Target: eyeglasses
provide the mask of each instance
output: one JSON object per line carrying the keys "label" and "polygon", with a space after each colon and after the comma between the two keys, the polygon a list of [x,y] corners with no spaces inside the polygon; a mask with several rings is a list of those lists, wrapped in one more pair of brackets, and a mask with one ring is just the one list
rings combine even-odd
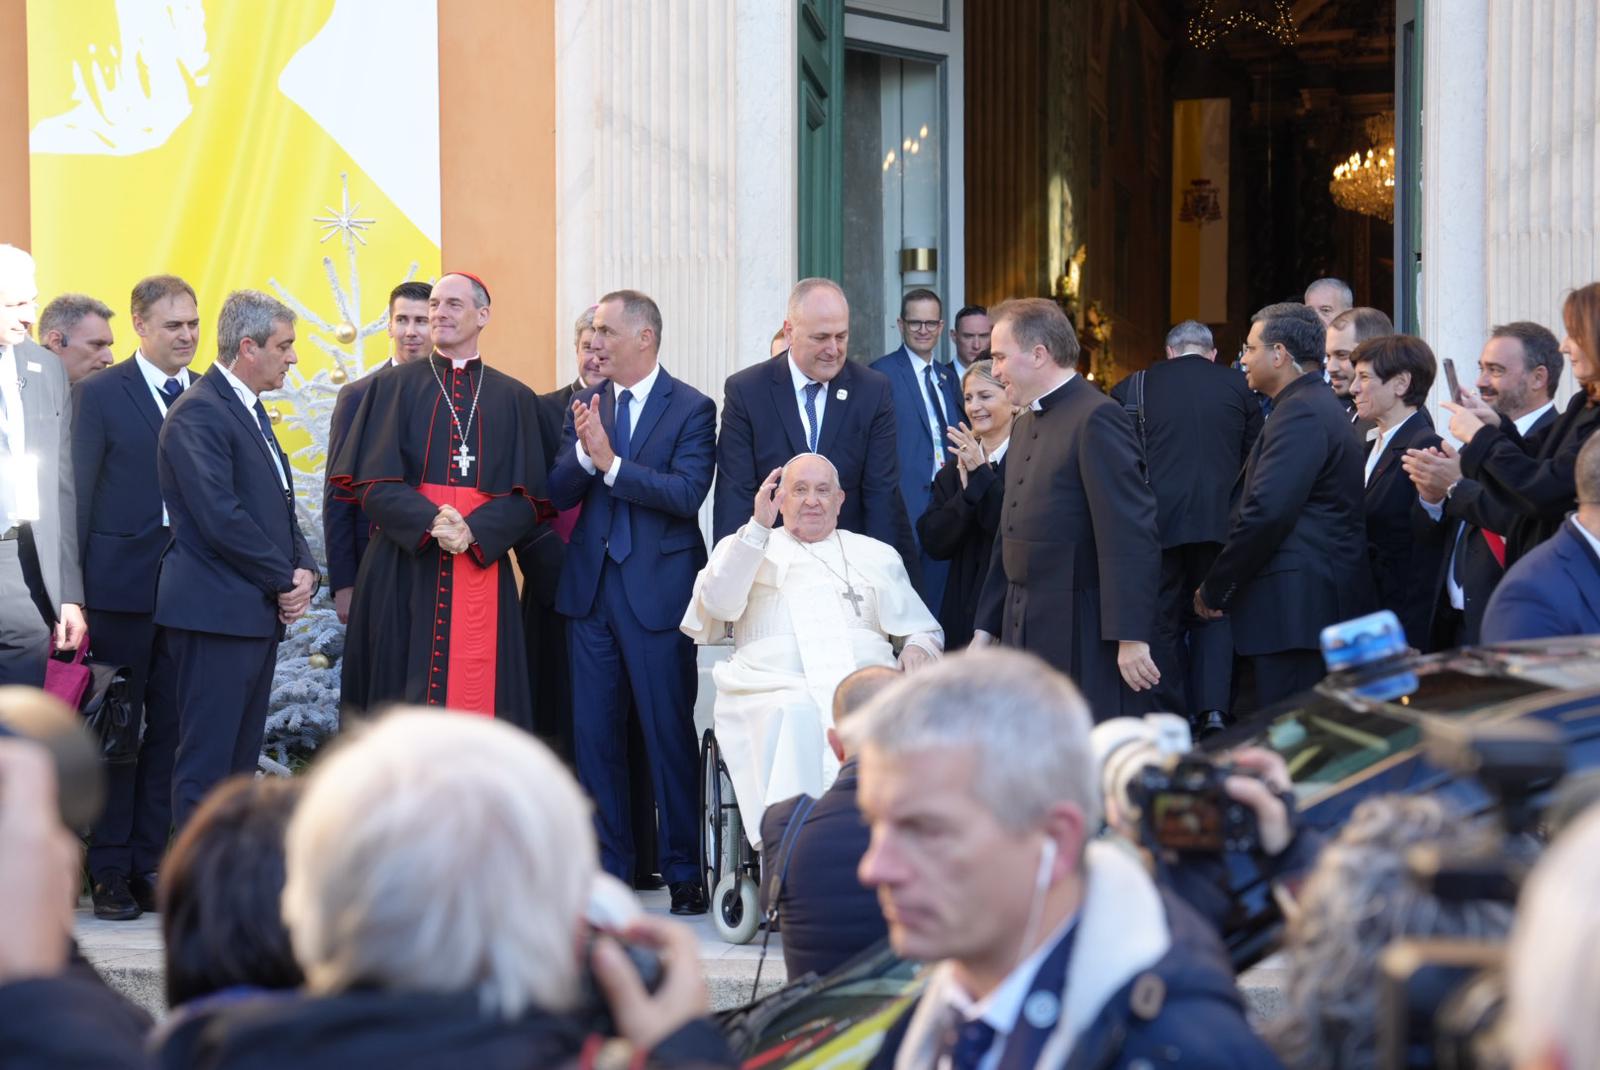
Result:
{"label": "eyeglasses", "polygon": [[925,332],[938,330],[942,323],[942,319],[936,319],[934,320],[902,320],[901,322],[909,329],[914,332]]}
{"label": "eyeglasses", "polygon": [[1239,348],[1238,359],[1243,360],[1252,352],[1258,349],[1265,350],[1269,350],[1275,348],[1282,343],[1265,343],[1258,345],[1253,345],[1246,343]]}

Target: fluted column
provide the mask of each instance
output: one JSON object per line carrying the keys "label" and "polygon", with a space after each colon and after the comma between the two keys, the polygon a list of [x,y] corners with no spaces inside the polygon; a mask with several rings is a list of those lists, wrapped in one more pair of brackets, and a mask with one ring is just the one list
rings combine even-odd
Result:
{"label": "fluted column", "polygon": [[[766,356],[768,339],[780,323],[796,260],[794,13],[791,3],[768,0],[557,0],[557,301],[564,326],[605,291],[631,286],[655,297],[664,318],[662,362],[674,375],[721,401],[722,384],[729,373]],[[560,332],[560,373],[570,379],[574,369],[569,329]]]}

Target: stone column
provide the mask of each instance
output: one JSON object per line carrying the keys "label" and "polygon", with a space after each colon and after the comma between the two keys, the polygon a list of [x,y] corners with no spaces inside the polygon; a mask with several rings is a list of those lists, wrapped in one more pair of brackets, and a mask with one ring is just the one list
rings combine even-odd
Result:
{"label": "stone column", "polygon": [[693,3],[663,3],[658,0],[557,0],[557,297],[561,378],[574,374],[570,322],[609,289],[639,288],[657,300],[664,320],[662,361],[672,374],[721,401],[722,383],[730,372],[766,357],[769,336],[780,325],[796,264],[794,15],[792,4],[758,0],[699,0]]}
{"label": "stone column", "polygon": [[[1448,18],[1430,19],[1425,27],[1422,151],[1422,209],[1423,213],[1420,320],[1422,333],[1440,358],[1453,358],[1462,379],[1470,383],[1475,379],[1475,362],[1484,340],[1486,308],[1486,207],[1487,171],[1484,161],[1489,93],[1487,71],[1490,0],[1455,0]],[[1448,424],[1448,415],[1437,408],[1449,395],[1442,373],[1437,377],[1429,402],[1440,429]]]}

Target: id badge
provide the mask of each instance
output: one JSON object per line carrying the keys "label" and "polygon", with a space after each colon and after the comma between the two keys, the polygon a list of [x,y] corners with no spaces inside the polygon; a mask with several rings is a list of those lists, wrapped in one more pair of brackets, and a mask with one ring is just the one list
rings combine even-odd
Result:
{"label": "id badge", "polygon": [[25,454],[9,456],[5,462],[11,493],[10,510],[12,519],[17,522],[37,521],[40,517],[39,462],[36,456]]}

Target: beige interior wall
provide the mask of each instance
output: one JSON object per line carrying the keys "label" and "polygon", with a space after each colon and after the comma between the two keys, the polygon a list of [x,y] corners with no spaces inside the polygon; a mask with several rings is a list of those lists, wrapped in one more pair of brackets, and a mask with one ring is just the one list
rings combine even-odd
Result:
{"label": "beige interior wall", "polygon": [[442,239],[442,269],[476,273],[491,289],[493,315],[483,343],[487,360],[542,392],[555,387],[556,195],[555,127],[556,95],[554,0],[439,0]]}
{"label": "beige interior wall", "polygon": [[0,241],[26,248],[30,245],[26,31],[26,0],[0,0]]}

